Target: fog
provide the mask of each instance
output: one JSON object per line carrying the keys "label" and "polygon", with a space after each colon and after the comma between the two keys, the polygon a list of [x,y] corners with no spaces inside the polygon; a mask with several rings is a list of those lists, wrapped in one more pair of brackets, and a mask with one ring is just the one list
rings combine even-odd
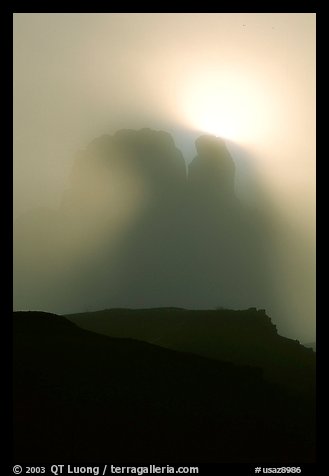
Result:
{"label": "fog", "polygon": [[[249,205],[261,210],[271,219],[271,258],[267,265],[276,297],[272,304],[266,303],[267,311],[278,325],[279,333],[305,341],[315,340],[315,14],[17,14],[14,21],[14,219],[27,220],[31,211],[39,207],[59,210],[68,189],[77,158],[90,142],[103,134],[112,134],[122,128],[140,129],[144,127],[170,132],[188,165],[196,154],[194,142],[201,134],[210,133],[225,139],[236,166],[236,194]],[[111,176],[111,188],[92,186],[87,172],[85,181],[79,179],[79,187],[93,190],[88,221],[84,214],[84,230],[93,227],[92,221],[111,223],[113,240],[119,242],[151,195],[141,176],[121,164]],[[92,242],[94,247],[102,233],[90,241],[69,216],[70,238],[65,241],[65,257],[71,259]],[[102,210],[100,204],[109,192],[117,206]],[[15,306],[20,308],[24,302],[20,288]],[[41,246],[44,235],[40,232],[34,246]],[[55,251],[51,269],[60,265]],[[40,258],[40,266],[49,267],[49,261]],[[18,266],[15,275],[27,273]],[[105,279],[116,281],[118,277],[106,275]],[[82,192],[86,204],[88,194]],[[100,300],[99,306],[104,307],[106,303]]]}

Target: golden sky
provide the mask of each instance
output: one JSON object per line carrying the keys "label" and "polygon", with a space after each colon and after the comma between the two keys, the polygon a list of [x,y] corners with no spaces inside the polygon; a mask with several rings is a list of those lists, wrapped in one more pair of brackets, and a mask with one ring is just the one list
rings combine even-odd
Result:
{"label": "golden sky", "polygon": [[[315,189],[315,40],[316,18],[314,13],[165,14],[53,14],[15,13],[14,20],[14,216],[37,206],[57,207],[67,181],[77,151],[103,132],[112,132],[122,127],[146,127],[169,130],[189,162],[194,154],[193,140],[205,131],[228,139],[243,183],[244,171],[238,167],[246,158],[286,226],[286,232],[281,235],[282,243],[286,243],[281,258],[286,263],[298,235],[308,244],[308,280],[296,286],[289,295],[298,302],[298,292],[307,289],[310,306],[305,314],[305,323],[314,310]],[[283,274],[287,280],[292,272],[290,263]]]}

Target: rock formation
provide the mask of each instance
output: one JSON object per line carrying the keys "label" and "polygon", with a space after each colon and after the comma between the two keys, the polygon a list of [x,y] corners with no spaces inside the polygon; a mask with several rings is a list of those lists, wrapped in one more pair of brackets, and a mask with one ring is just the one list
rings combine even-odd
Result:
{"label": "rock formation", "polygon": [[56,312],[70,312],[113,307],[147,307],[176,306],[192,308],[212,308],[218,306],[241,308],[253,306],[265,307],[269,286],[269,274],[266,268],[267,243],[264,228],[258,215],[245,208],[237,199],[234,192],[235,166],[223,140],[212,136],[201,136],[196,142],[197,155],[187,168],[181,152],[177,149],[171,136],[166,132],[143,129],[138,131],[122,130],[112,135],[104,135],[94,140],[79,155],[71,172],[70,183],[58,211],[35,211],[17,221],[15,232],[15,309],[41,309]]}

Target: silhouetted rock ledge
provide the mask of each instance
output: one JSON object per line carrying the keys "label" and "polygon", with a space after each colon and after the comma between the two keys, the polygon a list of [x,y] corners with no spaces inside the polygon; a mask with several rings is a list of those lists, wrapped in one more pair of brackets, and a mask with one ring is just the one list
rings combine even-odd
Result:
{"label": "silhouetted rock ledge", "polygon": [[161,309],[114,309],[69,315],[66,317],[84,329],[116,337],[137,339],[171,349],[198,354],[216,360],[233,362],[237,364],[256,366],[263,369],[265,378],[272,382],[288,387],[299,395],[305,392],[314,392],[315,382],[315,354],[296,341],[279,335],[275,326],[264,310],[253,308],[245,310],[205,310]]}

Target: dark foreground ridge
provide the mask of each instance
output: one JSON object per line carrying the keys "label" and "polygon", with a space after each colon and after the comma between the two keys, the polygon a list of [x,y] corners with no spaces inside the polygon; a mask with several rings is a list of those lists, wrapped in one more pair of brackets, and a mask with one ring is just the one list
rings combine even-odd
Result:
{"label": "dark foreground ridge", "polygon": [[[180,352],[130,338],[112,338],[82,329],[60,316],[37,312],[14,312],[14,370],[15,460],[22,462],[81,462],[100,461],[118,463],[152,462],[157,463],[247,462],[260,464],[266,462],[294,465],[314,461],[314,397],[312,388],[296,393],[270,381],[261,368],[240,363],[225,362],[200,356],[187,352]],[[170,319],[192,316],[189,311],[167,309],[139,311],[145,320],[139,323],[139,328],[147,330],[147,318],[158,319],[157,329],[161,336],[160,321],[168,329]],[[306,359],[300,360],[300,345],[291,342],[290,366],[301,367],[310,382],[311,364],[305,366]],[[129,330],[128,320],[137,317],[137,311],[113,310],[106,314],[121,317],[124,326]],[[209,318],[225,311],[204,313],[210,349],[214,327],[209,325]],[[266,318],[262,317],[264,328],[259,337],[272,333],[275,340],[279,338]],[[241,335],[238,342],[233,339],[226,344],[242,348]],[[313,362],[314,352],[304,349],[309,359]],[[205,330],[199,341],[205,345]],[[224,335],[229,333],[223,324]]]}

